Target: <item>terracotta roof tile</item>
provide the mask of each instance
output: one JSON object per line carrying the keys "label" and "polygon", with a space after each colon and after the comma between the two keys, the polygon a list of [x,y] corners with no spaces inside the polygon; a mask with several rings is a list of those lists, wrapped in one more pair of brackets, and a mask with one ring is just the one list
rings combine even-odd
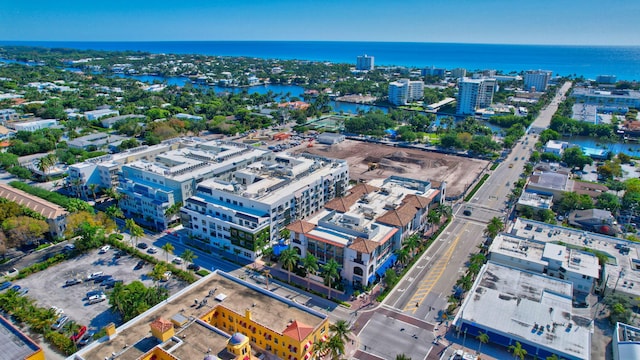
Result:
{"label": "terracotta roof tile", "polygon": [[0,197],[5,198],[28,208],[35,212],[36,212],[48,219],[56,219],[61,216],[65,216],[69,214],[65,209],[55,204],[17,189],[5,184],[0,184]]}
{"label": "terracotta roof tile", "polygon": [[152,322],[150,325],[152,329],[156,329],[160,331],[160,332],[164,332],[168,330],[173,327],[173,325],[170,321],[165,319],[161,317],[159,317],[159,318]]}
{"label": "terracotta roof tile", "polygon": [[377,218],[378,222],[394,226],[398,226],[402,227],[410,223],[413,219],[418,210],[413,204],[409,203],[404,203],[397,208],[390,210],[385,213],[381,216]]}
{"label": "terracotta roof tile", "polygon": [[358,237],[357,237],[349,247],[349,248],[358,252],[369,254],[373,253],[377,247],[378,243],[374,241],[368,240]]}
{"label": "terracotta roof tile", "polygon": [[302,341],[313,332],[313,327],[305,324],[298,321],[293,321],[283,332],[283,334],[297,341]]}
{"label": "terracotta roof tile", "polygon": [[285,227],[292,232],[297,233],[307,233],[314,229],[316,225],[303,220],[297,220]]}

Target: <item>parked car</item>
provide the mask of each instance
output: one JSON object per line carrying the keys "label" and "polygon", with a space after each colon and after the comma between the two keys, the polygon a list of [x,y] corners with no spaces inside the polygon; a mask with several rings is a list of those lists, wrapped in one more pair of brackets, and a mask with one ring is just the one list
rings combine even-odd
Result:
{"label": "parked car", "polygon": [[0,291],[8,288],[13,284],[9,281],[7,281],[1,284],[0,285]]}
{"label": "parked car", "polygon": [[100,254],[104,254],[105,253],[110,249],[110,245],[106,245],[102,247],[101,247],[99,251]]}
{"label": "parked car", "polygon": [[57,318],[61,317],[64,313],[65,312],[61,309],[55,306],[51,306],[50,308],[54,313],[56,318]]}
{"label": "parked car", "polygon": [[103,276],[103,271],[98,271],[100,272],[95,272],[88,275],[86,281],[89,281],[94,280],[99,277]]}
{"label": "parked car", "polygon": [[174,258],[172,262],[176,264],[180,265],[184,262],[182,258],[178,257]]}
{"label": "parked car", "polygon": [[145,243],[141,242],[142,243],[138,243],[137,246],[138,248],[143,249],[147,249],[148,247],[149,246]]}
{"label": "parked car", "polygon": [[59,318],[58,319],[51,327],[54,330],[59,330],[69,319],[69,317],[65,315],[64,315]]}
{"label": "parked car", "polygon": [[110,289],[114,287],[116,283],[123,283],[123,280],[118,279],[111,279],[102,283],[101,286],[105,286],[105,289]]}
{"label": "parked car", "polygon": [[84,346],[88,344],[93,338],[96,332],[94,331],[89,331],[84,334],[84,335],[80,340],[78,343],[79,346]]}
{"label": "parked car", "polygon": [[105,282],[113,279],[113,276],[111,275],[104,274],[104,275],[97,277],[94,279],[94,283],[103,283]]}
{"label": "parked car", "polygon": [[82,283],[82,281],[81,280],[77,278],[67,280],[64,284],[63,287],[67,287]]}
{"label": "parked car", "polygon": [[152,254],[154,254],[158,252],[158,249],[154,247],[150,247],[147,251],[147,253]]}
{"label": "parked car", "polygon": [[106,300],[106,295],[104,294],[100,294],[98,295],[94,295],[88,298],[88,304],[93,304],[101,302]]}
{"label": "parked car", "polygon": [[68,244],[64,246],[63,251],[68,252],[75,250],[75,245],[73,244]]}
{"label": "parked car", "polygon": [[11,287],[11,291],[12,290],[16,292],[20,291],[21,287],[20,285],[15,285]]}
{"label": "parked car", "polygon": [[134,270],[138,270],[142,268],[143,266],[144,268],[145,262],[144,260],[141,260],[135,265]]}
{"label": "parked car", "polygon": [[472,211],[469,209],[465,209],[463,212],[464,215],[466,216],[470,216],[472,215]]}
{"label": "parked car", "polygon": [[19,296],[23,296],[25,295],[29,292],[29,288],[27,287],[23,287],[19,292],[18,290],[18,294]]}
{"label": "parked car", "polygon": [[116,259],[127,255],[126,251],[121,250],[121,251],[116,252],[114,255],[114,256]]}
{"label": "parked car", "polygon": [[101,290],[93,290],[86,293],[86,299],[88,299],[93,296],[98,295],[104,295],[104,292]]}
{"label": "parked car", "polygon": [[87,332],[87,328],[86,326],[82,326],[79,330],[70,337],[70,340],[75,343],[82,339],[86,332]]}
{"label": "parked car", "polygon": [[165,271],[163,275],[161,281],[167,281],[171,278],[172,274],[171,271]]}
{"label": "parked car", "polygon": [[192,263],[187,266],[187,269],[195,271],[199,271],[200,270],[200,266],[197,265],[193,263]]}

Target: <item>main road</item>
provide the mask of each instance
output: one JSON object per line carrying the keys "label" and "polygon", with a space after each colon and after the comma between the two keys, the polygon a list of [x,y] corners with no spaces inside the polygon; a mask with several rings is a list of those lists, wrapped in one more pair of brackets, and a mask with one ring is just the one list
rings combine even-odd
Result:
{"label": "main road", "polygon": [[486,225],[494,216],[506,221],[508,206],[507,199],[513,185],[519,178],[537,140],[537,133],[549,126],[552,116],[557,110],[559,104],[571,86],[571,82],[566,82],[560,88],[548,106],[541,111],[523,139],[518,142],[500,166],[488,173],[489,177],[469,202],[454,204],[454,217],[451,223],[407,273],[385,300],[383,306],[429,322],[435,322],[441,319],[439,315],[447,306],[449,296],[453,294],[453,289],[458,278],[466,272],[466,264],[470,256],[478,251],[477,247],[483,242],[483,232]]}

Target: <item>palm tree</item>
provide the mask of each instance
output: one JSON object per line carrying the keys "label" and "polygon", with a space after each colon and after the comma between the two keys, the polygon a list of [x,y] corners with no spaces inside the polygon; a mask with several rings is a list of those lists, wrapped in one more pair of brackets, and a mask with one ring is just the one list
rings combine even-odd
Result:
{"label": "palm tree", "polygon": [[96,200],[96,190],[98,185],[91,183],[93,184],[89,184],[88,187],[92,194],[94,201]]}
{"label": "palm tree", "polygon": [[410,259],[410,255],[408,249],[404,248],[400,248],[402,249],[397,249],[396,252],[397,260],[401,262],[402,264],[406,264],[409,259]]}
{"label": "palm tree", "polygon": [[113,218],[120,218],[120,219],[124,218],[124,214],[121,209],[115,206],[116,205],[110,205],[105,211],[105,213],[109,216]]}
{"label": "palm tree", "polygon": [[478,354],[479,352],[480,354],[482,344],[484,344],[488,343],[489,339],[488,333],[480,332],[479,333],[476,337],[476,338],[479,342]]}
{"label": "palm tree", "polygon": [[328,298],[331,299],[331,286],[333,281],[338,277],[339,273],[338,268],[339,270],[339,265],[334,259],[330,259],[322,268],[323,273],[323,277],[329,288],[328,293]]}
{"label": "palm tree", "polygon": [[140,237],[144,234],[144,230],[132,219],[127,219],[125,222],[125,226],[134,242],[135,242],[135,246],[137,246],[137,242],[139,237]]}
{"label": "palm tree", "polygon": [[168,264],[168,256],[169,254],[173,254],[174,249],[175,249],[173,245],[169,242],[167,242],[161,247],[164,251],[166,256],[166,260]]}
{"label": "palm tree", "polygon": [[193,260],[197,258],[197,254],[196,256],[193,251],[189,249],[187,249],[179,256],[186,262],[193,262]]}
{"label": "palm tree", "polygon": [[439,222],[441,218],[441,216],[436,210],[432,210],[428,212],[427,217],[427,222],[432,226]]}
{"label": "palm tree", "polygon": [[52,159],[48,156],[54,154],[50,154],[38,159],[37,166],[38,170],[39,170],[43,173],[43,177],[46,179],[44,180],[48,179],[48,173],[50,169],[54,164],[55,166],[55,161],[54,159],[52,163]]}
{"label": "palm tree", "polygon": [[299,255],[297,254],[296,250],[292,248],[285,249],[280,255],[280,261],[283,268],[287,269],[288,273],[288,282],[290,282],[290,276],[293,269],[296,266],[299,259]]}
{"label": "palm tree", "polygon": [[493,217],[487,225],[487,226],[484,231],[485,235],[489,236],[488,237],[493,239],[499,233],[504,230],[505,225],[504,224],[501,219],[497,217]]}
{"label": "palm tree", "polygon": [[440,204],[436,207],[436,211],[441,215],[439,216],[444,216],[448,218],[450,218],[451,217],[453,212],[451,206],[446,205],[442,204]]}
{"label": "palm tree", "polygon": [[398,354],[397,356],[396,354],[395,360],[410,360],[412,359],[408,356],[404,354]]}
{"label": "palm tree", "polygon": [[339,320],[335,323],[330,325],[329,329],[333,334],[333,336],[337,336],[338,337],[345,343],[349,341],[350,341],[349,334],[350,336],[351,331],[349,328],[349,324],[344,320]]}
{"label": "palm tree", "polygon": [[322,341],[318,341],[313,344],[313,345],[311,349],[312,354],[315,359],[319,359],[321,358],[321,354],[325,352],[327,349],[327,342]]}
{"label": "palm tree", "polygon": [[405,239],[404,243],[404,247],[409,250],[411,256],[413,256],[415,251],[418,247],[420,243],[419,236],[416,234],[414,234]]}
{"label": "palm tree", "polygon": [[331,355],[331,359],[335,360],[339,360],[340,359],[340,355],[344,354],[345,350],[345,343],[339,336],[335,335],[331,337],[327,343],[327,347],[330,351]]}
{"label": "palm tree", "polygon": [[473,284],[473,281],[470,275],[467,274],[459,279],[458,280],[455,284],[460,285],[463,290],[466,291],[470,290]]}
{"label": "palm tree", "polygon": [[269,279],[273,278],[272,277],[272,276],[269,269],[265,269],[263,272],[263,275],[265,279],[266,289],[268,292],[269,288]]}
{"label": "palm tree", "polygon": [[307,290],[309,290],[310,286],[310,274],[314,274],[318,271],[319,267],[317,258],[313,255],[313,254],[309,253],[302,259],[302,264],[305,269],[306,269],[307,285]]}
{"label": "palm tree", "polygon": [[71,179],[71,184],[73,187],[76,193],[76,197],[79,198],[81,198],[81,193],[82,185],[83,183],[81,179],[77,178],[72,180]]}
{"label": "palm tree", "polygon": [[523,360],[526,355],[527,355],[527,351],[522,347],[521,343],[516,341],[515,345],[511,345],[507,348],[509,352],[513,352],[514,356],[514,358],[520,358],[520,360]]}

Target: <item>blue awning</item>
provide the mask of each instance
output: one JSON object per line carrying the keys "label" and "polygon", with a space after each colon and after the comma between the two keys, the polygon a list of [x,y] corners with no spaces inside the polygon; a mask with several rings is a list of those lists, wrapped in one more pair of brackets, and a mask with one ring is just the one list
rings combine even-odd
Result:
{"label": "blue awning", "polygon": [[368,284],[373,284],[373,282],[374,282],[376,278],[376,274],[375,273],[371,275],[368,280]]}
{"label": "blue awning", "polygon": [[288,247],[287,245],[279,244],[275,244],[277,245],[273,245],[273,251],[274,255],[279,256],[282,252],[283,251],[287,249]]}
{"label": "blue awning", "polygon": [[376,271],[376,274],[381,277],[383,276],[387,269],[391,267],[395,262],[397,258],[396,254],[391,254],[382,264]]}

